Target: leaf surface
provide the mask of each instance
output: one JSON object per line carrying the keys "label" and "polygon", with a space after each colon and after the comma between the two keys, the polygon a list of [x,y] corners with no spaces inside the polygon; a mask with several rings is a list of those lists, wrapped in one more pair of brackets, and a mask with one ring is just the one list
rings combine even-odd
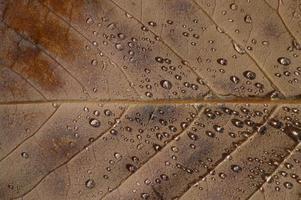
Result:
{"label": "leaf surface", "polygon": [[290,199],[301,199],[301,146],[301,111],[300,8],[300,2],[295,0],[251,0],[241,1],[217,0],[65,0],[0,0],[0,199],[36,200],[75,199],[84,200],[103,199],[107,200],[150,199],[158,200],[237,199]]}

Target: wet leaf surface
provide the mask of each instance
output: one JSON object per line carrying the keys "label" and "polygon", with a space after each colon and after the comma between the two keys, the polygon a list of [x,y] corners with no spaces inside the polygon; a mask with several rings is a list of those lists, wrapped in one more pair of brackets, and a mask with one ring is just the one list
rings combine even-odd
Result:
{"label": "wet leaf surface", "polygon": [[240,199],[261,200],[287,199],[296,200],[301,198],[301,101],[300,18],[300,2],[296,0],[247,0],[243,1],[215,0],[65,0],[0,0],[0,199],[37,200],[73,199],[86,200],[125,200],[134,199],[157,200]]}

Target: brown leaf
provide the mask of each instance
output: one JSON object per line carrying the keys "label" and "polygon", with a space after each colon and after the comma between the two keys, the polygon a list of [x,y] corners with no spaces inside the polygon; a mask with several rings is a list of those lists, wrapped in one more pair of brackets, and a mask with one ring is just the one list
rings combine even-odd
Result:
{"label": "brown leaf", "polygon": [[0,199],[37,200],[73,199],[88,200],[169,199],[173,200],[222,199],[297,199],[301,198],[301,152],[300,59],[300,2],[293,0],[259,0],[255,1],[201,0],[48,0],[0,0],[0,193]]}

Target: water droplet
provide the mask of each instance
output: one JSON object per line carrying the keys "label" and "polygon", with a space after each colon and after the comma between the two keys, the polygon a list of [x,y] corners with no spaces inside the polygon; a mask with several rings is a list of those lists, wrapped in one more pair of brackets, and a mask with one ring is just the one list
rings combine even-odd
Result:
{"label": "water droplet", "polygon": [[244,124],[241,120],[237,119],[231,119],[232,124],[237,127],[240,128],[241,128],[245,125]]}
{"label": "water droplet", "polygon": [[246,51],[238,44],[236,42],[232,41],[233,48],[236,49],[234,50],[240,54],[245,54]]}
{"label": "water droplet", "polygon": [[136,171],[137,169],[134,165],[130,164],[126,164],[126,167],[128,171],[132,173]]}
{"label": "water droplet", "polygon": [[222,58],[218,58],[220,59],[217,59],[217,63],[221,65],[225,65],[224,66],[228,64],[226,63],[228,63],[226,59]]}
{"label": "water droplet", "polygon": [[239,78],[235,76],[231,76],[230,79],[234,84],[238,84],[240,81],[240,79]]}
{"label": "water droplet", "polygon": [[105,108],[104,113],[106,116],[111,116],[112,114],[112,112],[110,110],[106,109]]}
{"label": "water droplet", "polygon": [[93,23],[93,19],[89,17],[89,18],[86,19],[86,23],[89,24]]}
{"label": "water droplet", "polygon": [[284,182],[283,184],[285,188],[290,189],[292,189],[293,188],[293,184],[290,182]]}
{"label": "water droplet", "polygon": [[92,65],[96,66],[98,64],[97,60],[93,59],[91,62]]}
{"label": "water droplet", "polygon": [[155,151],[160,151],[162,147],[161,146],[157,144],[153,144],[153,147]]}
{"label": "water droplet", "polygon": [[160,63],[163,63],[164,61],[164,59],[163,58],[158,56],[159,57],[155,57],[155,60]]}
{"label": "water droplet", "polygon": [[215,131],[220,132],[218,133],[223,133],[224,129],[224,128],[218,125],[214,125],[213,127]]}
{"label": "water droplet", "polygon": [[294,39],[292,42],[293,47],[297,50],[301,50],[301,46],[299,42]]}
{"label": "water droplet", "polygon": [[89,189],[91,189],[95,187],[95,185],[96,185],[94,180],[93,179],[89,179],[85,182],[85,186]]}
{"label": "water droplet", "polygon": [[120,160],[122,157],[122,155],[116,152],[115,154],[114,152],[114,157],[118,160]]}
{"label": "water droplet", "polygon": [[223,173],[219,173],[219,176],[221,179],[225,179],[226,178],[226,174]]}
{"label": "water droplet", "polygon": [[118,43],[115,44],[116,49],[120,51],[124,49],[123,48],[122,44]]}
{"label": "water droplet", "polygon": [[122,33],[118,33],[118,35],[117,35],[119,39],[123,40],[124,38],[125,40],[125,35]]}
{"label": "water droplet", "polygon": [[29,158],[29,154],[27,152],[23,152],[22,151],[21,156],[26,159]]}
{"label": "water droplet", "polygon": [[247,23],[252,23],[252,19],[250,15],[247,15],[244,17],[244,21]]}
{"label": "water droplet", "polygon": [[169,128],[172,132],[176,132],[177,130],[177,128],[175,126],[171,125],[170,124]]}
{"label": "water droplet", "polygon": [[198,138],[199,137],[195,134],[191,132],[188,132],[187,134],[191,140],[197,140]]}
{"label": "water droplet", "polygon": [[162,80],[161,79],[160,84],[164,89],[168,89],[168,90],[172,88],[172,83],[170,81],[166,80]]}
{"label": "water droplet", "polygon": [[109,25],[107,26],[110,30],[114,30],[116,27],[117,26],[113,23],[109,23],[111,24],[107,24]]}
{"label": "water droplet", "polygon": [[275,128],[280,129],[282,126],[283,125],[282,122],[279,121],[275,119],[271,119],[269,122],[270,125]]}
{"label": "water droplet", "polygon": [[101,113],[97,110],[96,110],[92,113],[96,116],[99,116],[100,114]]}
{"label": "water droplet", "polygon": [[243,72],[244,77],[245,77],[250,80],[254,80],[256,77],[256,73],[255,73],[251,71],[247,71]]}
{"label": "water droplet", "polygon": [[289,136],[293,139],[297,141],[297,142],[301,141],[301,129],[298,128],[291,125],[287,125],[284,129],[283,131]]}
{"label": "water droplet", "polygon": [[180,150],[175,146],[172,146],[171,149],[171,150],[176,153]]}
{"label": "water droplet", "polygon": [[240,166],[236,165],[231,165],[232,172],[233,171],[237,173],[241,171],[242,169]]}
{"label": "water droplet", "polygon": [[230,9],[233,10],[237,10],[238,7],[237,4],[233,3],[230,4]]}
{"label": "water droplet", "polygon": [[149,25],[154,27],[154,26],[158,25],[153,21],[149,21],[148,23]]}
{"label": "water droplet", "polygon": [[141,196],[142,199],[149,199],[150,195],[146,193],[142,193]]}
{"label": "water droplet", "polygon": [[166,181],[170,178],[165,174],[161,174],[160,177],[162,180]]}
{"label": "water droplet", "polygon": [[146,92],[145,95],[150,98],[154,95],[150,92]]}
{"label": "water droplet", "polygon": [[206,131],[206,135],[210,137],[215,137],[215,133],[211,131]]}
{"label": "water droplet", "polygon": [[279,64],[286,66],[290,64],[291,62],[289,58],[285,57],[279,57],[277,60]]}
{"label": "water droplet", "polygon": [[173,23],[173,21],[171,20],[167,20],[167,24],[172,25]]}
{"label": "water droplet", "polygon": [[101,123],[100,122],[98,119],[93,118],[91,119],[90,119],[89,123],[91,126],[96,128],[100,126]]}

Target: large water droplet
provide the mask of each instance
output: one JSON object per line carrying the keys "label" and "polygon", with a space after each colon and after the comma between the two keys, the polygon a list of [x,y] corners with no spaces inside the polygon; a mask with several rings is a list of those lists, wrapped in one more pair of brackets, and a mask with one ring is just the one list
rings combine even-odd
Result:
{"label": "large water droplet", "polygon": [[290,64],[291,62],[289,58],[285,57],[279,57],[277,60],[279,64],[286,66]]}
{"label": "large water droplet", "polygon": [[137,169],[134,165],[130,164],[126,164],[126,167],[128,171],[132,173],[136,171]]}
{"label": "large water droplet", "polygon": [[256,77],[256,73],[255,73],[251,71],[247,71],[243,72],[244,77],[245,77],[250,80],[254,80]]}
{"label": "large water droplet", "polygon": [[244,54],[246,52],[240,45],[233,41],[232,40],[233,47],[237,53],[238,52],[240,54]]}
{"label": "large water droplet", "polygon": [[187,134],[191,140],[197,140],[198,138],[199,137],[195,134],[191,132],[188,132]]}
{"label": "large water droplet", "polygon": [[89,189],[91,189],[95,187],[95,185],[96,185],[94,180],[93,179],[89,179],[85,182],[85,186]]}
{"label": "large water droplet", "polygon": [[233,10],[237,10],[238,7],[237,4],[233,3],[230,4],[230,9]]}
{"label": "large water droplet", "polygon": [[120,51],[124,49],[123,48],[122,44],[118,43],[115,44],[116,49]]}
{"label": "large water droplet", "polygon": [[160,84],[164,89],[171,89],[172,87],[172,83],[170,81],[166,80],[162,80],[161,79]]}
{"label": "large water droplet", "polygon": [[240,128],[241,128],[245,125],[244,124],[241,120],[237,119],[231,119],[232,124],[237,127]]}
{"label": "large water droplet", "polygon": [[291,125],[289,125],[284,128],[284,132],[293,139],[297,141],[297,142],[301,141],[301,129],[298,128]]}
{"label": "large water droplet", "polygon": [[283,184],[285,188],[290,189],[292,189],[293,188],[293,184],[290,182],[284,182]]}
{"label": "large water droplet", "polygon": [[90,119],[89,123],[91,126],[96,128],[100,126],[101,123],[100,122],[98,119],[93,118],[91,119]]}

